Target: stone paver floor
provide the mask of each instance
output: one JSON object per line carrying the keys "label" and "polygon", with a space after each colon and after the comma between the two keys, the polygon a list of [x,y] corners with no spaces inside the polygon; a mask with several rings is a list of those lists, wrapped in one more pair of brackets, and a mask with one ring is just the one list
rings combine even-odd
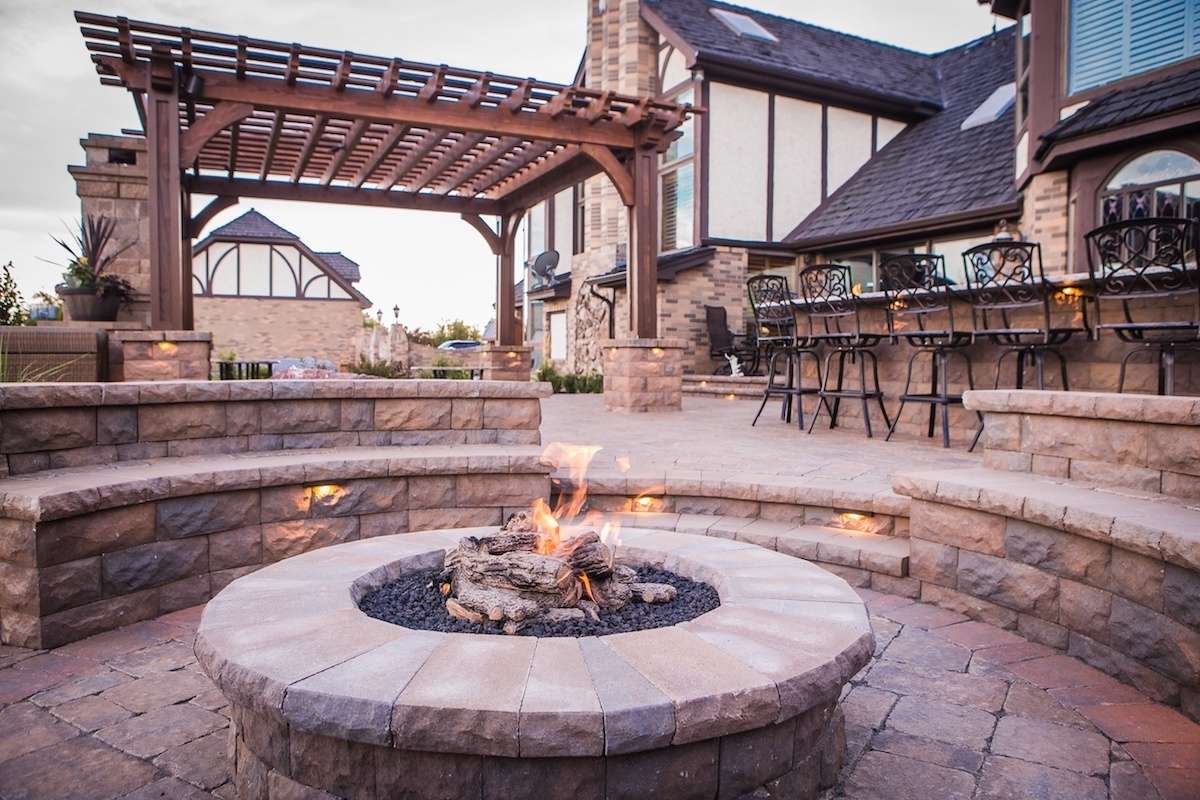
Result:
{"label": "stone paver floor", "polygon": [[875,438],[867,440],[858,420],[848,420],[849,427],[829,431],[826,416],[811,436],[778,419],[779,403],[769,404],[756,427],[750,425],[759,403],[684,396],[682,413],[622,414],[604,413],[602,395],[557,395],[543,400],[542,443],[562,442],[601,445],[592,466],[604,470],[709,470],[726,475],[740,473],[778,474],[854,481],[856,488],[873,492],[889,488],[892,474],[900,470],[976,468],[983,462],[980,453],[967,454],[965,444],[943,449],[937,440],[897,435],[890,443],[882,441],[886,430],[876,430]]}
{"label": "stone paver floor", "polygon": [[[1200,726],[1078,661],[1004,631],[932,606],[864,590],[877,636],[876,659],[855,678],[845,697],[848,754],[840,785],[829,793],[830,800],[1178,800],[1200,798]],[[195,607],[45,652],[0,647],[0,799],[9,800],[201,799],[234,797],[228,773],[226,702],[196,666],[191,645],[201,609]]]}

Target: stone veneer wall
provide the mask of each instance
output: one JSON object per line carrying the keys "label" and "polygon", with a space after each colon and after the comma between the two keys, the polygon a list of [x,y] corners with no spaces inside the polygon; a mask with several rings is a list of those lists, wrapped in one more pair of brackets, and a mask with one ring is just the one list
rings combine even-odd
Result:
{"label": "stone veneer wall", "polygon": [[319,547],[357,539],[420,530],[501,524],[504,515],[527,507],[534,498],[547,498],[549,482],[534,450],[516,459],[500,453],[456,457],[445,448],[427,458],[423,448],[381,448],[358,459],[341,451],[337,458],[315,451],[227,459],[219,472],[205,461],[154,479],[152,470],[134,468],[133,485],[78,488],[16,505],[11,488],[0,521],[0,641],[13,646],[48,648],[185,607],[204,603],[231,581],[266,564]]}
{"label": "stone veneer wall", "polygon": [[604,354],[604,403],[608,411],[639,412],[680,410],[682,399],[682,360],[687,344],[681,340],[659,339],[620,339],[607,343]]}
{"label": "stone veneer wall", "polygon": [[0,388],[0,475],[143,459],[291,449],[394,445],[540,444],[540,398],[551,393],[547,383],[426,380],[338,380],[304,381],[270,380],[264,381],[127,383],[123,384],[18,384]]}
{"label": "stone veneer wall", "polygon": [[1200,399],[1079,392],[985,391],[968,394],[967,407],[984,412],[986,423],[983,439],[985,465],[993,468],[1026,472],[1196,499],[1200,499]]}
{"label": "stone veneer wall", "polygon": [[211,331],[216,355],[233,350],[238,360],[262,360],[286,357],[304,358],[309,356],[328,360],[341,367],[354,363],[356,341],[362,330],[362,308],[356,300],[322,300],[214,297],[195,296],[193,300],[195,325],[198,330]]}

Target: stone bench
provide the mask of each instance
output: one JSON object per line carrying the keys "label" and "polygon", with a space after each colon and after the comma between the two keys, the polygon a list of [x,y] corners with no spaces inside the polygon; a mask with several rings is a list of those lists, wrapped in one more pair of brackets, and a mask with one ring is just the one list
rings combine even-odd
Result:
{"label": "stone bench", "polygon": [[1191,498],[1200,498],[1200,398],[1101,393],[1020,390],[1016,391],[969,391],[963,399],[966,407],[984,414],[984,464],[989,468],[1028,472],[1098,484],[1121,486]]}
{"label": "stone bench", "polygon": [[1002,627],[1016,628],[1029,639],[1062,649],[1131,684],[1161,702],[1180,705],[1191,716],[1200,720],[1200,504],[1177,497],[1122,488],[1111,488],[1011,471],[979,469],[906,474],[894,479],[895,491],[910,497],[910,575],[921,582],[921,598]]}
{"label": "stone bench", "polygon": [[0,476],[144,459],[312,448],[400,445],[453,445],[476,444],[533,445],[540,443],[540,398],[550,395],[550,385],[528,381],[366,380],[265,380],[261,381],[40,384],[7,384],[0,387]]}
{"label": "stone bench", "polygon": [[[680,469],[667,471],[589,471],[587,476],[588,508],[607,512],[657,512],[760,519],[797,525],[818,525],[902,536],[906,535],[909,499],[888,489],[879,491],[859,488],[853,482],[833,479],[767,474],[704,472]],[[567,471],[558,470],[552,476],[552,493],[570,493],[575,486]]]}
{"label": "stone bench", "polygon": [[486,445],[426,446],[387,445],[177,457],[36,472],[0,480],[0,642],[44,649],[174,610],[203,603],[228,583],[266,563],[334,543],[413,530],[500,524],[503,516],[549,494],[548,468],[539,462],[539,447]]}
{"label": "stone bench", "polygon": [[603,519],[637,528],[663,530],[743,541],[814,563],[844,579],[852,586],[914,598],[920,595],[920,583],[909,577],[909,543],[907,538],[884,535],[831,526],[796,524],[765,519],[685,513],[645,512],[606,512]]}

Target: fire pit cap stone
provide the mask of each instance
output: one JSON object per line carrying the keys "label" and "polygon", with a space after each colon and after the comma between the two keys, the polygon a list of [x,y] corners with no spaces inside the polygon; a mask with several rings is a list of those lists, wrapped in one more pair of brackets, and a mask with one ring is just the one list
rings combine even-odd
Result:
{"label": "fire pit cap stone", "polygon": [[623,529],[618,558],[633,565],[655,565],[713,585],[723,605],[684,624],[629,633],[572,639],[416,631],[373,619],[356,608],[361,596],[407,571],[435,567],[461,537],[489,535],[494,528],[477,528],[398,534],[327,547],[282,561],[234,581],[206,606],[195,646],[200,664],[232,703],[266,713],[300,730],[331,737],[412,750],[514,757],[593,756],[640,752],[763,728],[835,700],[843,684],[869,661],[874,642],[863,601],[843,580],[807,562],[738,541],[640,529]]}

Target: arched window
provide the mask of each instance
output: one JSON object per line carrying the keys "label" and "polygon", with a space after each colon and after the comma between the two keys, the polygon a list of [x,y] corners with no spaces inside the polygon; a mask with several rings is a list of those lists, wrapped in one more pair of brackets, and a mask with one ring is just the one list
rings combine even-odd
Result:
{"label": "arched window", "polygon": [[1134,158],[1116,171],[1101,192],[1100,204],[1102,224],[1153,216],[1166,217],[1183,216],[1200,219],[1200,160],[1180,151],[1163,149],[1148,152]]}

